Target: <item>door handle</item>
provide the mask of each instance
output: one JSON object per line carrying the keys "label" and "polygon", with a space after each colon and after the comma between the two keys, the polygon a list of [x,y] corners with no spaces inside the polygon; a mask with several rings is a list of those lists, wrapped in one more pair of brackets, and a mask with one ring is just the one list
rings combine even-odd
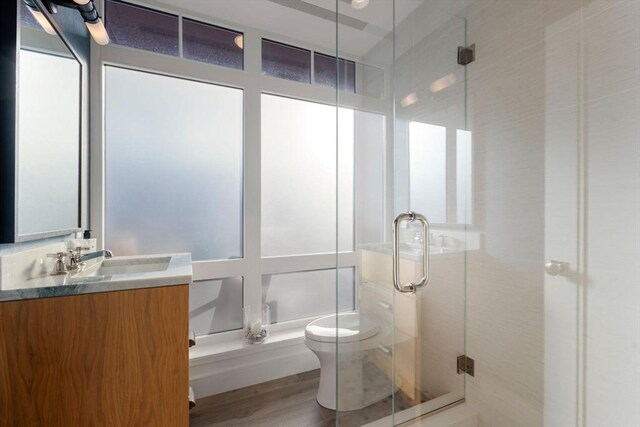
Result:
{"label": "door handle", "polygon": [[383,308],[387,310],[391,310],[392,309],[392,305],[386,302],[382,301],[378,301],[378,305]]}
{"label": "door handle", "polygon": [[381,350],[385,355],[389,356],[392,354],[392,350],[388,347],[385,346],[381,344],[378,345],[379,350]]}
{"label": "door handle", "polygon": [[[399,214],[395,219],[393,225],[393,251],[392,255],[393,283],[396,290],[405,293],[413,293],[417,290],[427,285],[430,279],[429,248],[429,223],[426,217],[418,213],[410,211],[408,212]],[[417,219],[422,224],[424,233],[423,244],[423,273],[421,279],[417,283],[411,282],[404,285],[400,282],[400,241],[399,230],[400,224],[404,221],[412,222]]]}
{"label": "door handle", "polygon": [[553,276],[566,276],[569,271],[569,263],[555,260],[551,260],[545,264],[545,271],[548,275]]}

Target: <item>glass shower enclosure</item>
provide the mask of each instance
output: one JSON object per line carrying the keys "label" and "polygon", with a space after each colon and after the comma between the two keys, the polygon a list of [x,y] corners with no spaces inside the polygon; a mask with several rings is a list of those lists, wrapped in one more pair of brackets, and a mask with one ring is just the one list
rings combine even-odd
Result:
{"label": "glass shower enclosure", "polygon": [[[638,360],[640,336],[640,149],[640,1],[539,0],[370,1],[362,16],[368,23],[358,37],[340,22],[345,1],[337,1],[337,56],[347,55],[355,45],[369,47],[356,76],[363,98],[337,90],[337,106],[355,108],[354,203],[337,198],[338,237],[347,220],[354,224],[352,249],[357,253],[355,307],[363,324],[371,320],[378,325],[374,336],[360,342],[360,348],[337,343],[337,425],[393,426],[463,400],[472,404],[480,426],[628,426],[640,424],[640,370],[627,360]],[[337,247],[337,266],[343,261],[344,248]]]}
{"label": "glass shower enclosure", "polygon": [[[352,94],[337,90],[338,107],[354,107],[354,199],[337,198],[338,241],[346,221],[354,221],[353,248],[358,257],[355,278],[355,305],[361,324],[374,323],[377,327],[374,337],[354,343],[336,345],[337,358],[336,395],[337,425],[396,425],[462,400],[465,388],[465,254],[478,241],[467,230],[473,225],[471,160],[472,137],[466,126],[466,67],[459,62],[458,52],[471,56],[472,50],[467,48],[465,19],[425,1],[370,2],[366,11],[369,22],[358,43],[367,45],[369,50],[356,70],[356,91],[365,94],[355,100]],[[354,43],[353,35],[345,25],[337,25],[337,57],[347,56]],[[337,330],[348,328],[351,318],[337,315]],[[339,300],[344,276],[337,275],[337,291]],[[352,125],[337,116],[338,129]],[[344,248],[337,247],[339,267]],[[338,79],[345,78],[338,67]]]}

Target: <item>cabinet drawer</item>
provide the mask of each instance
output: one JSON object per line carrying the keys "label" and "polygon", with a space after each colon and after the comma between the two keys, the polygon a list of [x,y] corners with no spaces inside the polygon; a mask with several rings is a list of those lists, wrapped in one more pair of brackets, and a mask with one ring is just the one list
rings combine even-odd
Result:
{"label": "cabinet drawer", "polygon": [[[379,321],[381,325],[389,327],[393,326],[394,306],[394,297],[392,289],[386,289],[389,285],[385,285],[377,283],[363,283],[360,288],[359,301],[359,308],[362,313],[370,316]],[[416,295],[401,294],[395,294],[395,327],[397,331],[401,331],[407,335],[413,337],[417,336],[418,313],[417,306],[417,299]]]}
{"label": "cabinet drawer", "polygon": [[395,352],[395,360],[396,386],[401,389],[411,398],[415,398],[416,392],[420,385],[417,382],[420,377],[418,369],[418,361],[416,355],[416,339],[407,336],[401,333],[396,333],[396,341],[395,345],[391,345],[391,337],[390,335],[382,339],[378,348],[371,352],[371,360],[377,368],[381,370],[389,379],[392,376],[394,359],[393,352]]}

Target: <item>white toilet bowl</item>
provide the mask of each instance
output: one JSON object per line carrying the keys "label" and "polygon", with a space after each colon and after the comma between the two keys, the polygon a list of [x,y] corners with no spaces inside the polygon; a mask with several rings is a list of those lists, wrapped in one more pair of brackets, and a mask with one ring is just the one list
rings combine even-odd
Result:
{"label": "white toilet bowl", "polygon": [[320,381],[317,397],[318,403],[324,407],[344,411],[360,409],[370,405],[386,397],[391,394],[390,383],[386,378],[382,381],[373,379],[367,371],[367,366],[372,364],[366,356],[373,351],[378,350],[379,345],[380,325],[370,317],[356,313],[342,313],[337,315],[333,314],[316,320],[308,324],[305,330],[305,345],[316,354],[320,362]]}

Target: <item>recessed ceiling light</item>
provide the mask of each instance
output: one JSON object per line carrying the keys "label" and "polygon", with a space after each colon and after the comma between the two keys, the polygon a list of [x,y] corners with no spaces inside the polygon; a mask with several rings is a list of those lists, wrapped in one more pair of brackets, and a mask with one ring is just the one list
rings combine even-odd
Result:
{"label": "recessed ceiling light", "polygon": [[407,107],[416,103],[419,99],[416,93],[412,91],[412,93],[404,97],[400,102],[402,106],[406,108]]}
{"label": "recessed ceiling light", "polygon": [[449,74],[431,83],[430,87],[430,91],[434,94],[443,90],[455,84],[457,80],[455,74]]}
{"label": "recessed ceiling light", "polygon": [[352,0],[351,2],[351,6],[355,9],[362,9],[369,5],[369,0]]}
{"label": "recessed ceiling light", "polygon": [[243,49],[244,42],[243,35],[241,34],[239,35],[237,35],[234,39],[234,43],[241,49]]}

